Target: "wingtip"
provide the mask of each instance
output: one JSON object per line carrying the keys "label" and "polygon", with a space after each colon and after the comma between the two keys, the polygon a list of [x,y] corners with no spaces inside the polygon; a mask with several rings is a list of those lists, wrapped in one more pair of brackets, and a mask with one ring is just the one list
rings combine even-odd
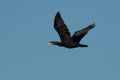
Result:
{"label": "wingtip", "polygon": [[60,14],[60,11],[57,11],[57,14]]}
{"label": "wingtip", "polygon": [[94,27],[97,25],[94,23],[92,24],[90,25]]}
{"label": "wingtip", "polygon": [[59,10],[56,14],[56,16],[60,16],[60,12]]}
{"label": "wingtip", "polygon": [[94,23],[91,24],[87,27],[92,28],[93,28],[97,25]]}

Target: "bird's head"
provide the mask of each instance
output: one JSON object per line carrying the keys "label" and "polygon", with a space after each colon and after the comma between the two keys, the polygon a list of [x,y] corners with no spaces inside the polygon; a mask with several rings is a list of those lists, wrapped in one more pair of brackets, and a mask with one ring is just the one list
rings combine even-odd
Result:
{"label": "bird's head", "polygon": [[47,43],[50,45],[57,45],[58,43],[59,42],[52,41]]}
{"label": "bird's head", "polygon": [[50,45],[56,45],[61,46],[61,43],[56,41],[52,41],[47,43]]}

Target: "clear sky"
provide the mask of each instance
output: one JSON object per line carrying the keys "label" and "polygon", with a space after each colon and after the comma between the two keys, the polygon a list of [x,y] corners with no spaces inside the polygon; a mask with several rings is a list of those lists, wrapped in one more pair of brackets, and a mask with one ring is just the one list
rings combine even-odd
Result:
{"label": "clear sky", "polygon": [[[120,0],[62,0],[58,1],[52,0],[0,0],[0,80],[120,80]],[[58,35],[54,29],[53,26],[54,17],[57,11],[60,11],[62,17],[70,30],[72,35],[75,31],[83,28],[88,26],[89,24],[96,23],[96,27],[89,32],[80,43],[88,44],[90,46],[87,48],[83,48],[69,49],[61,47],[48,45],[48,41],[58,41],[60,40]]]}

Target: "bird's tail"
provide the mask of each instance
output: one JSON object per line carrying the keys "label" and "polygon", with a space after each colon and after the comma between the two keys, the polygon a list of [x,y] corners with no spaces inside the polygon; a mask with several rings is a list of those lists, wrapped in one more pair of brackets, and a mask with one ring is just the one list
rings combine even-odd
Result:
{"label": "bird's tail", "polygon": [[81,47],[88,47],[88,45],[82,44],[78,45]]}

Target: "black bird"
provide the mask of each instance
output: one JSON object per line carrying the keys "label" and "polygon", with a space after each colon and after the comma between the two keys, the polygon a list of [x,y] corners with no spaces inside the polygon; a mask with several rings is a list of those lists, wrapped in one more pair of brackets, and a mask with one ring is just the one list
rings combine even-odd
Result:
{"label": "black bird", "polygon": [[83,44],[79,43],[83,37],[87,34],[89,30],[95,27],[95,23],[91,24],[87,27],[83,29],[76,31],[71,37],[71,35],[67,27],[62,18],[59,11],[58,13],[57,11],[57,13],[54,20],[54,27],[58,34],[59,34],[61,41],[62,42],[54,41],[49,42],[49,44],[56,45],[63,47],[69,48],[84,47],[88,47],[88,45]]}

